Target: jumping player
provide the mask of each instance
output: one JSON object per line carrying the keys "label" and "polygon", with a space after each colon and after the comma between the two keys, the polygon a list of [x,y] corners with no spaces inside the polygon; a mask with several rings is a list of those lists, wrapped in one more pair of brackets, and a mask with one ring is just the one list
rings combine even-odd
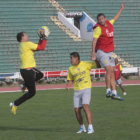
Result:
{"label": "jumping player", "polygon": [[74,104],[74,108],[76,116],[77,119],[80,125],[80,129],[77,133],[87,132],[85,126],[83,122],[83,118],[81,112],[82,107],[84,111],[85,112],[88,123],[88,134],[94,133],[94,131],[92,123],[92,115],[90,110],[89,107],[90,102],[91,98],[91,85],[90,70],[93,68],[97,68],[97,64],[94,62],[92,62],[80,61],[80,57],[78,52],[74,52],[70,54],[70,60],[72,65],[73,66],[69,67],[67,78],[68,82],[67,81],[66,89],[69,90],[73,83],[74,85],[74,94],[73,98]]}
{"label": "jumping player", "polygon": [[19,53],[20,59],[20,63],[21,63],[20,67],[20,71],[21,75],[23,78],[25,83],[23,84],[27,87],[28,91],[27,93],[26,93],[22,96],[16,100],[14,102],[10,103],[11,111],[15,116],[16,114],[17,107],[27,100],[34,96],[36,93],[35,81],[37,81],[43,78],[43,73],[39,71],[39,70],[34,67],[36,67],[36,63],[34,57],[34,51],[38,51],[45,50],[45,48],[47,41],[47,36],[43,35],[40,35],[40,39],[38,43],[38,44],[33,43],[29,41],[28,42],[28,37],[26,33],[25,32],[21,32],[17,34],[17,41],[20,42],[19,51],[20,49],[20,55]]}
{"label": "jumping player", "polygon": [[123,95],[127,95],[127,93],[126,93],[124,88],[123,88],[121,76],[122,72],[122,68],[121,63],[120,65],[117,58],[115,58],[115,66],[116,64],[115,69],[115,76],[116,84],[119,85],[119,86],[123,93]]}
{"label": "jumping player", "polygon": [[[105,79],[106,81],[106,97],[111,97],[114,99],[122,100],[122,98],[117,94],[115,80],[114,70],[115,64],[113,56],[112,58],[112,53],[114,50],[114,44],[113,40],[114,38],[113,31],[113,27],[114,23],[118,20],[121,14],[124,9],[124,4],[121,4],[121,7],[117,14],[116,14],[112,20],[108,21],[103,13],[101,13],[97,15],[97,19],[98,23],[93,27],[94,32],[93,35],[93,43],[91,57],[92,60],[98,60],[102,68],[103,67],[104,67],[106,71]],[[112,88],[112,92],[111,90]]]}

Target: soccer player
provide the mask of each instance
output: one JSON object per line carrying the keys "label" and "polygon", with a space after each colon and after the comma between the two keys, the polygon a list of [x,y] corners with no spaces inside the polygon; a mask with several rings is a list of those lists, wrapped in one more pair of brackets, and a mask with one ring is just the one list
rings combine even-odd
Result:
{"label": "soccer player", "polygon": [[20,59],[20,63],[21,63],[20,67],[20,71],[21,75],[23,78],[25,83],[23,84],[27,87],[28,91],[27,93],[26,93],[22,96],[16,100],[12,103],[10,103],[11,112],[15,115],[16,115],[17,106],[21,105],[21,104],[29,99],[35,95],[36,93],[35,81],[37,81],[43,78],[43,73],[39,71],[39,70],[34,67],[36,67],[36,63],[34,57],[34,51],[38,51],[45,50],[45,48],[47,41],[46,36],[41,36],[39,41],[38,44],[36,44],[32,42],[28,41],[28,37],[26,33],[25,32],[21,32],[17,34],[17,41],[20,42],[19,51],[20,49],[20,55],[19,53]]}
{"label": "soccer player", "polygon": [[97,68],[97,64],[94,62],[92,62],[80,61],[80,57],[78,52],[74,52],[70,54],[70,61],[72,66],[70,67],[69,68],[67,78],[68,82],[67,83],[66,88],[69,92],[69,90],[73,83],[74,85],[74,94],[73,98],[74,104],[74,108],[76,116],[77,119],[80,125],[80,129],[77,133],[87,132],[85,126],[83,122],[83,118],[81,113],[81,109],[83,108],[86,115],[86,116],[88,123],[88,134],[94,133],[94,131],[92,123],[92,115],[90,110],[89,107],[90,102],[91,98],[91,89],[92,83],[91,85],[90,70],[93,68]]}
{"label": "soccer player", "polygon": [[116,84],[119,85],[119,86],[123,93],[123,95],[127,95],[127,92],[126,94],[125,90],[122,85],[121,75],[122,71],[122,68],[121,63],[120,65],[117,58],[115,58],[115,66],[116,64],[115,69],[115,76]]}
{"label": "soccer player", "polygon": [[[114,44],[113,40],[114,38],[113,27],[114,23],[118,20],[121,14],[124,9],[124,4],[121,4],[121,7],[117,14],[116,14],[112,20],[108,21],[103,13],[101,13],[97,15],[97,19],[98,23],[93,27],[94,32],[93,35],[93,43],[91,57],[92,60],[98,60],[102,68],[103,67],[104,67],[106,71],[105,79],[106,83],[106,97],[111,97],[114,99],[122,100],[122,98],[117,94],[116,87],[114,71],[115,63],[113,56],[112,58],[112,53],[114,50]],[[111,90],[112,88],[112,92]]]}

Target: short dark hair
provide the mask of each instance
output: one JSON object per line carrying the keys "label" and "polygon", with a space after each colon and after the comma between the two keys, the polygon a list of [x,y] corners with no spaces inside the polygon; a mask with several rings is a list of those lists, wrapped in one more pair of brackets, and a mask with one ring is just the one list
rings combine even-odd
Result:
{"label": "short dark hair", "polygon": [[78,52],[73,52],[69,54],[71,55],[69,56],[72,56],[76,58],[77,56],[79,61],[80,60],[80,56]]}
{"label": "short dark hair", "polygon": [[21,32],[17,33],[17,36],[16,37],[18,42],[21,42],[22,38],[23,37],[25,32]]}
{"label": "short dark hair", "polygon": [[105,14],[101,13],[100,12],[97,16],[97,21],[100,16],[104,16],[105,18]]}

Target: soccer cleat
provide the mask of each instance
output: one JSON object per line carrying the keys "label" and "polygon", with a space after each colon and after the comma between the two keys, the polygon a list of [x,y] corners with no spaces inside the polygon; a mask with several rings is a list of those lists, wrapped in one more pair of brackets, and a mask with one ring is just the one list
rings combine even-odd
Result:
{"label": "soccer cleat", "polygon": [[20,87],[22,92],[24,93],[26,88],[27,87],[23,84],[21,84]]}
{"label": "soccer cleat", "polygon": [[109,90],[106,94],[107,99],[108,98],[112,96],[111,90],[110,92]]}
{"label": "soccer cleat", "polygon": [[86,133],[90,134],[94,133],[94,130],[92,129],[88,129],[88,132]]}
{"label": "soccer cleat", "polygon": [[125,92],[123,92],[124,97],[126,95],[128,94]]}
{"label": "soccer cleat", "polygon": [[14,103],[10,103],[11,112],[15,115],[16,115],[17,106],[14,105]]}
{"label": "soccer cleat", "polygon": [[116,95],[112,95],[112,97],[111,98],[115,100],[121,100],[119,101],[125,100],[117,94]]}
{"label": "soccer cleat", "polygon": [[80,134],[83,132],[86,132],[86,129],[82,128],[79,128],[81,129],[77,132],[75,133]]}

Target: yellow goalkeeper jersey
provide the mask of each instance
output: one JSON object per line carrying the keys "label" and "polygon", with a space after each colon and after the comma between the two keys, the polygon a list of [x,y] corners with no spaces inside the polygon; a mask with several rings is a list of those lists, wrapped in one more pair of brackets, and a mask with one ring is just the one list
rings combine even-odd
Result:
{"label": "yellow goalkeeper jersey", "polygon": [[36,63],[34,57],[34,52],[37,48],[37,44],[27,41],[28,42],[21,42],[20,45],[19,49],[20,53],[19,55],[20,57],[20,67],[21,69],[30,68],[36,67]]}
{"label": "yellow goalkeeper jersey", "polygon": [[88,88],[91,88],[92,84],[91,85],[90,70],[93,68],[97,68],[97,66],[95,62],[91,62],[81,61],[78,65],[69,67],[67,78],[67,80],[72,80],[74,85],[74,90],[80,90]]}

